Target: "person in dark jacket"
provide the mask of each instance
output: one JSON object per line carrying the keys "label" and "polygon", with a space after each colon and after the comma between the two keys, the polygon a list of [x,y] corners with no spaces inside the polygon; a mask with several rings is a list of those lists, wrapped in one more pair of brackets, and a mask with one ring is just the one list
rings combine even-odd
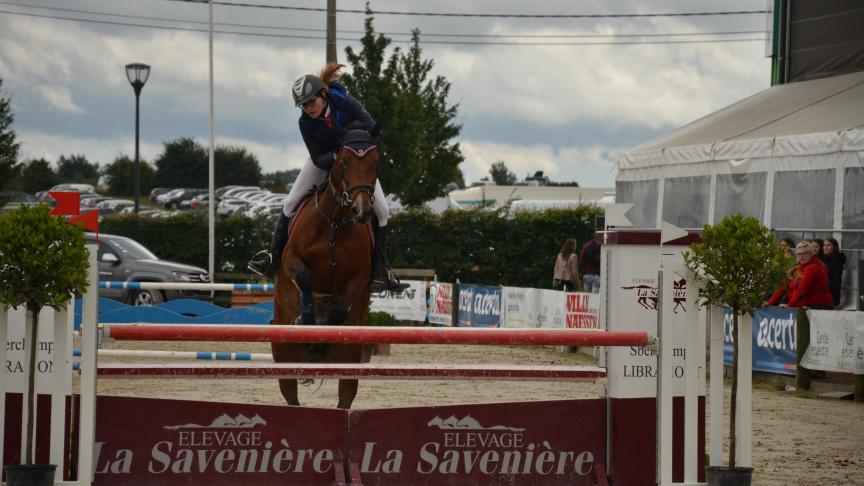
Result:
{"label": "person in dark jacket", "polygon": [[578,267],[582,274],[584,284],[585,292],[594,293],[598,293],[600,288],[600,261],[601,257],[600,250],[600,244],[595,238],[591,238],[583,245],[578,262]]}
{"label": "person in dark jacket", "polygon": [[[314,186],[323,184],[332,166],[343,135],[347,132],[349,124],[354,128],[364,128],[374,139],[380,136],[379,127],[360,101],[349,95],[346,88],[338,80],[338,71],[345,65],[330,63],[323,68],[318,76],[310,74],[299,77],[292,86],[292,94],[296,106],[301,108],[302,112],[298,122],[301,134],[310,156],[298,174],[280,213],[269,249],[258,253],[248,265],[251,271],[264,275],[272,275],[278,270],[283,248],[287,241],[289,224],[298,205]],[[377,220],[370,291],[375,292],[386,290],[404,290],[409,285],[400,283],[390,270],[386,255],[387,229],[389,210],[380,181],[375,182],[373,209]]]}
{"label": "person in dark jacket", "polygon": [[843,268],[846,262],[846,255],[840,251],[840,246],[836,239],[832,238],[828,238],[823,241],[823,249],[824,255],[822,259],[828,268],[829,290],[834,300],[835,307],[840,305],[842,277],[843,273]]}

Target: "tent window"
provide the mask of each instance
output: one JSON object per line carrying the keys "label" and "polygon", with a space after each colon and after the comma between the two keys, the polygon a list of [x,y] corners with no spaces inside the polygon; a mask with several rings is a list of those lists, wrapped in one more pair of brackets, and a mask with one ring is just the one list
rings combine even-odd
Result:
{"label": "tent window", "polygon": [[[858,167],[845,168],[842,220],[842,229],[857,229],[864,230],[864,168]],[[864,249],[864,234],[860,233],[844,233],[840,247],[849,248]]]}
{"label": "tent window", "polygon": [[727,174],[717,175],[716,184],[715,211],[714,222],[718,223],[725,217],[732,214],[739,214],[745,217],[753,217],[763,222],[765,188],[767,177],[765,171],[756,173]]}
{"label": "tent window", "polygon": [[775,176],[772,215],[772,227],[780,229],[795,229],[799,228],[822,229],[829,229],[833,227],[833,215],[835,188],[835,173],[833,168],[826,170],[792,171],[777,172]]}
{"label": "tent window", "polygon": [[701,228],[708,223],[708,211],[710,188],[710,176],[671,178],[665,180],[663,207],[663,220],[683,228]]}
{"label": "tent window", "polygon": [[658,180],[654,180],[632,181],[617,181],[615,197],[617,203],[630,203],[634,204],[633,208],[626,214],[636,228],[657,228],[656,215],[658,196]]}

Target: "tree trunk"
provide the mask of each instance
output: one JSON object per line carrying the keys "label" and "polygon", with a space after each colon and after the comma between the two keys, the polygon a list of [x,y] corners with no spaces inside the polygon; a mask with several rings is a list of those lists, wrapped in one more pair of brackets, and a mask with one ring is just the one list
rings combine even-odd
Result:
{"label": "tree trunk", "polygon": [[26,447],[24,457],[24,464],[29,465],[33,464],[33,452],[35,403],[36,393],[35,385],[36,365],[36,355],[38,347],[38,330],[39,314],[41,309],[37,308],[30,308],[28,305],[28,312],[31,318],[32,337],[29,343],[30,353],[28,369],[27,405],[26,442],[25,440]]}
{"label": "tree trunk", "polygon": [[730,424],[729,439],[730,441],[728,467],[735,467],[736,445],[736,420],[737,398],[738,376],[739,340],[741,338],[738,323],[738,309],[732,308],[733,318],[733,330],[732,334],[733,338],[732,378],[730,405]]}

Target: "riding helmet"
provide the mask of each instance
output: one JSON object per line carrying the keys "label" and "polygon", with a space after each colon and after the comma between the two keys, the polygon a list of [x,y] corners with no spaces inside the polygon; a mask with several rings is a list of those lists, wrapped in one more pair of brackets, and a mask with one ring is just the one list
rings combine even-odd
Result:
{"label": "riding helmet", "polygon": [[324,88],[324,83],[320,78],[314,75],[308,74],[300,77],[294,82],[292,90],[293,97],[296,106],[300,106],[310,100]]}

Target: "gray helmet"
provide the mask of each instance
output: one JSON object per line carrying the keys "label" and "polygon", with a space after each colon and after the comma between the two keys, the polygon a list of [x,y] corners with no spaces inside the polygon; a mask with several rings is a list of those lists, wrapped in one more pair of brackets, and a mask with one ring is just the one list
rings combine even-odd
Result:
{"label": "gray helmet", "polygon": [[324,89],[324,83],[320,78],[314,75],[309,74],[299,77],[294,83],[292,89],[293,98],[297,107],[307,102]]}

